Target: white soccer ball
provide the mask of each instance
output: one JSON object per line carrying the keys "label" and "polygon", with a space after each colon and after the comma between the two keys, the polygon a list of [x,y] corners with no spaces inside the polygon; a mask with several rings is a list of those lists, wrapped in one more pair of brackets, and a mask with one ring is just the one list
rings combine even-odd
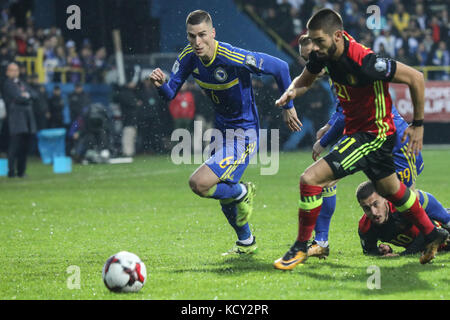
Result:
{"label": "white soccer ball", "polygon": [[144,286],[147,276],[145,264],[140,259],[137,255],[126,251],[122,251],[108,258],[102,270],[102,277],[105,285],[110,291],[117,292],[138,292]]}

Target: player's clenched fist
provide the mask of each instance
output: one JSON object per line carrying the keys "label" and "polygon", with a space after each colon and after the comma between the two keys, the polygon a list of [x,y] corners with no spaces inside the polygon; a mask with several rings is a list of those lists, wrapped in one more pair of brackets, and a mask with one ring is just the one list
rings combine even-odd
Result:
{"label": "player's clenched fist", "polygon": [[157,87],[159,87],[163,85],[165,81],[166,77],[164,73],[160,68],[155,68],[150,75],[150,79],[153,84]]}

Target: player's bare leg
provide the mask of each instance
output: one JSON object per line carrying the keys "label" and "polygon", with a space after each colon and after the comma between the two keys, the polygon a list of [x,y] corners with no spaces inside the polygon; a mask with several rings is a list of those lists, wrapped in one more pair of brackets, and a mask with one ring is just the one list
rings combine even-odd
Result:
{"label": "player's bare leg", "polygon": [[291,270],[297,265],[306,261],[307,257],[307,242],[311,237],[317,218],[321,208],[322,200],[321,196],[322,192],[322,188],[330,183],[335,179],[331,168],[325,160],[320,159],[305,170],[300,179],[300,197],[298,215],[298,233],[297,238],[294,244],[285,255],[274,262],[274,267],[283,270]]}
{"label": "player's bare leg", "polygon": [[197,168],[194,172],[189,179],[189,185],[194,193],[195,193],[201,197],[207,197],[211,188],[212,188],[220,182],[220,180],[214,172],[205,164],[204,164]]}
{"label": "player's bare leg", "polygon": [[437,229],[432,223],[425,211],[421,206],[416,193],[407,188],[404,184],[400,182],[396,174],[394,173],[387,177],[376,181],[376,188],[378,193],[393,203],[397,210],[405,215],[420,231],[425,237],[426,247],[420,259],[420,263],[424,264],[430,262],[435,256],[439,248],[446,240],[448,236],[448,232],[444,229]]}

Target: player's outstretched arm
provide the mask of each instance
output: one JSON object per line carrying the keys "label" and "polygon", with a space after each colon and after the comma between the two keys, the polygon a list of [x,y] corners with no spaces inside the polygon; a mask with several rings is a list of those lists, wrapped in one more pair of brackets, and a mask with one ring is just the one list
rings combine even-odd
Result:
{"label": "player's outstretched arm", "polygon": [[406,129],[402,138],[403,143],[409,136],[408,152],[418,155],[423,146],[423,138],[424,130],[423,126],[424,112],[424,95],[425,81],[422,73],[408,66],[397,61],[397,66],[395,74],[391,82],[402,83],[408,85],[411,95],[414,111],[414,120],[411,126]]}
{"label": "player's outstretched arm", "polygon": [[317,75],[310,72],[305,68],[301,74],[301,75],[297,77],[293,80],[291,84],[281,96],[275,103],[277,107],[281,107],[285,105],[294,99],[304,94],[310,87],[315,80]]}

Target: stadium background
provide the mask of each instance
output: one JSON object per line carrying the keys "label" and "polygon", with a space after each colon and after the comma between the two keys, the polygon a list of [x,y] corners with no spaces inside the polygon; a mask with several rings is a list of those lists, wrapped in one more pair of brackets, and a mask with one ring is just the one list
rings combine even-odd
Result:
{"label": "stadium background", "polygon": [[[1,2],[0,74],[3,81],[7,62],[13,60],[19,62],[24,80],[45,87],[45,93],[35,109],[36,117],[42,119],[39,130],[51,127],[51,114],[44,118],[42,114],[52,110],[51,106],[54,86],[61,87],[63,103],[63,125],[67,130],[67,154],[73,146],[71,126],[76,119],[71,119],[69,97],[76,83],[82,83],[91,103],[99,103],[108,113],[106,148],[117,156],[123,155],[121,141],[123,126],[130,125],[137,128],[136,153],[167,153],[170,148],[170,135],[176,125],[168,104],[160,99],[155,90],[145,85],[143,80],[153,68],[160,67],[168,73],[177,55],[186,44],[184,20],[188,12],[201,7],[211,13],[217,33],[217,39],[251,50],[266,52],[289,62],[293,78],[303,69],[303,62],[297,58],[297,37],[304,32],[306,21],[313,11],[323,7],[334,8],[340,12],[344,20],[346,30],[360,41],[377,52],[416,67],[423,72],[427,81],[425,117],[425,144],[450,144],[450,135],[442,133],[450,130],[449,34],[448,1],[333,1],[273,0],[175,1],[142,0],[126,1],[12,0]],[[263,129],[280,128],[281,143],[286,141],[290,134],[282,123],[279,112],[272,104],[279,94],[270,78],[255,77],[255,92]],[[190,120],[202,120],[206,128],[212,125],[213,115],[208,101],[193,83],[186,84],[187,95],[192,96]],[[311,97],[295,101],[300,117],[309,116],[317,126],[327,120],[323,115],[333,112],[328,99],[322,100],[320,112],[308,112],[309,106],[324,97],[319,93]],[[406,87],[392,86],[391,90],[396,105],[408,121],[411,117],[412,108]],[[79,5],[81,28],[71,30],[66,26],[70,14],[65,11],[72,4]],[[381,21],[380,28],[371,30],[366,25],[371,13],[366,10],[371,4],[380,7]],[[123,74],[117,62],[117,52],[113,34],[114,29],[119,31],[124,64]],[[8,125],[3,121],[0,143],[0,152],[7,152]],[[310,148],[313,138],[306,136],[295,144],[294,149]],[[327,84],[323,82],[320,91],[331,94]],[[136,82],[137,88],[127,91],[128,82]],[[124,118],[131,119],[127,125],[123,123]],[[33,147],[33,154],[38,155],[37,147]]]}

